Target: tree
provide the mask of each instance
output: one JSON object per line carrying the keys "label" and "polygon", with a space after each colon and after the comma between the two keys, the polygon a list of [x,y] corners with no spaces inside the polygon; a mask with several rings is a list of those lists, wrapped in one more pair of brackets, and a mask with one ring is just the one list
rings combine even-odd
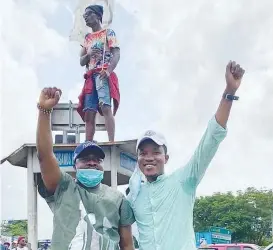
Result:
{"label": "tree", "polygon": [[210,226],[214,226],[226,228],[232,231],[232,240],[235,242],[248,242],[260,245],[266,244],[266,240],[270,238],[271,226],[271,218],[273,210],[273,194],[272,190],[258,190],[254,188],[248,188],[245,192],[239,191],[234,195],[230,192],[224,194],[222,193],[216,193],[211,196],[197,198],[196,201],[194,211],[194,223],[195,231],[207,231]]}
{"label": "tree", "polygon": [[6,236],[27,236],[27,221],[25,220],[14,220],[7,223],[3,222],[1,226],[1,233]]}

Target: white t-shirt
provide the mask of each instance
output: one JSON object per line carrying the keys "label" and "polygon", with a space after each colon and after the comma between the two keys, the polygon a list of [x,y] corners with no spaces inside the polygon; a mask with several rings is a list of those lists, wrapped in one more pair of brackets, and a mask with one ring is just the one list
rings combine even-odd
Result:
{"label": "white t-shirt", "polygon": [[27,248],[26,246],[22,248],[18,247],[11,249],[14,250],[29,250],[28,247]]}

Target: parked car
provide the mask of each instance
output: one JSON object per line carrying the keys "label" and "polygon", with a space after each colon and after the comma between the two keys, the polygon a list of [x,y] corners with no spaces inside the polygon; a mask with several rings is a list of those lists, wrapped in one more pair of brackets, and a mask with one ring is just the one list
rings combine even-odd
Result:
{"label": "parked car", "polygon": [[254,244],[237,243],[233,244],[218,244],[208,245],[208,247],[214,248],[218,250],[260,250],[262,249],[258,246]]}
{"label": "parked car", "polygon": [[212,247],[202,247],[198,248],[198,250],[218,250],[218,248]]}

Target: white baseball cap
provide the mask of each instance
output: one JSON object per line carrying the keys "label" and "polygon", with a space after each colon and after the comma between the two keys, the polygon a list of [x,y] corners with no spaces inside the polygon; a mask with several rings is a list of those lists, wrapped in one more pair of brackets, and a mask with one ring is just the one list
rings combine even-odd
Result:
{"label": "white baseball cap", "polygon": [[156,132],[152,130],[149,130],[144,133],[144,134],[140,136],[137,142],[136,149],[137,151],[138,149],[140,144],[146,140],[150,139],[151,140],[157,144],[157,145],[162,146],[164,145],[167,149],[167,142],[164,136],[160,133]]}

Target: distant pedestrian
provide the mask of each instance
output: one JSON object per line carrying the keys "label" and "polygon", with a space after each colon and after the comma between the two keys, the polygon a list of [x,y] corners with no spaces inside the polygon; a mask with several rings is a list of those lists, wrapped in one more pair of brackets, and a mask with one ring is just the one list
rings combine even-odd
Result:
{"label": "distant pedestrian", "polygon": [[12,249],[17,250],[31,250],[27,247],[27,243],[25,237],[21,236],[18,238],[17,245],[15,248]]}

